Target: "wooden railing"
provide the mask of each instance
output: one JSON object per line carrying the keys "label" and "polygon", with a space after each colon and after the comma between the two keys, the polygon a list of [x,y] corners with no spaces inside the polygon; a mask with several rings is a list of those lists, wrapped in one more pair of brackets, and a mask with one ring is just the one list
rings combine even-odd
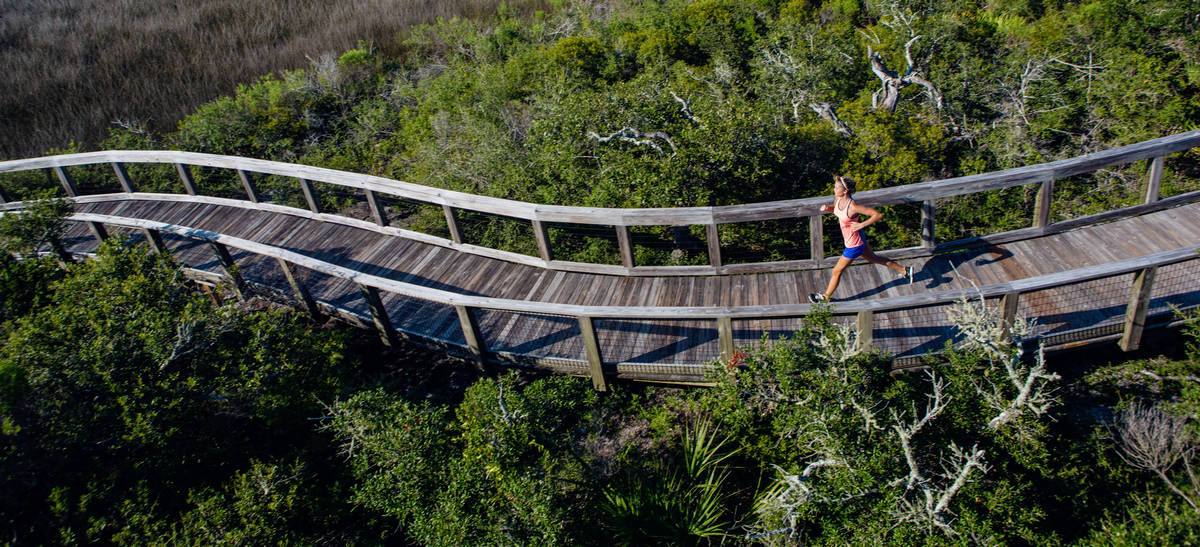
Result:
{"label": "wooden railing", "polygon": [[[248,285],[234,265],[230,247],[276,260],[281,267],[299,307],[315,313],[321,305],[346,315],[354,312],[316,301],[295,273],[300,269],[307,269],[352,282],[367,303],[371,321],[386,343],[394,343],[399,337],[381,297],[380,291],[455,307],[465,346],[461,349],[482,366],[494,359],[489,349],[497,340],[489,339],[478,325],[479,310],[486,310],[571,318],[578,326],[587,364],[575,373],[590,375],[595,389],[604,390],[617,365],[604,357],[597,337],[596,320],[617,319],[640,322],[696,320],[708,323],[716,330],[720,357],[728,362],[735,349],[733,321],[799,318],[811,314],[812,304],[793,304],[766,306],[667,307],[588,306],[516,300],[461,294],[376,276],[325,262],[283,248],[198,229],[142,219],[78,212],[69,219],[95,226],[121,226],[139,229],[156,249],[164,253],[163,232],[210,243],[224,269],[223,277],[240,296]],[[1124,322],[1117,328],[1075,336],[1072,343],[1120,336],[1120,345],[1125,351],[1137,347],[1147,320],[1147,312],[1157,272],[1162,267],[1200,259],[1200,243],[1186,247],[1117,262],[980,287],[931,292],[889,298],[841,302],[835,305],[836,315],[854,315],[859,344],[867,347],[875,343],[875,314],[892,311],[943,306],[966,298],[998,301],[1005,323],[1012,325],[1021,295],[1134,273],[1132,281],[1124,290],[1128,296]],[[619,376],[645,380],[703,382],[705,367],[692,374],[627,373]],[[4,209],[19,210],[19,204],[9,204]],[[1193,276],[1189,283],[1200,291]],[[627,336],[638,336],[637,328]],[[92,231],[99,238],[105,233]]]}
{"label": "wooden railing", "polygon": [[[821,267],[837,258],[826,258],[820,206],[828,202],[828,196],[728,206],[657,209],[611,209],[534,204],[427,187],[384,178],[315,167],[246,158],[173,151],[105,151],[0,162],[0,173],[45,169],[54,171],[69,197],[80,195],[67,167],[110,163],[125,195],[153,198],[163,196],[139,194],[124,164],[143,163],[175,164],[187,195],[196,196],[200,191],[190,171],[192,165],[236,171],[247,197],[246,207],[279,210],[353,224],[374,224],[373,229],[466,252],[544,268],[616,275],[703,275],[747,273]],[[922,225],[920,246],[888,251],[892,258],[921,256],[949,248],[980,243],[997,243],[1066,230],[1093,223],[1140,214],[1200,199],[1200,191],[1158,199],[1165,156],[1200,146],[1200,129],[1089,155],[1003,171],[861,192],[855,198],[866,206],[921,203]],[[936,242],[934,232],[938,199],[1027,185],[1039,186],[1031,227],[950,242]],[[1148,159],[1150,166],[1139,205],[1059,222],[1050,222],[1055,180]],[[809,217],[810,259],[727,265],[723,260],[719,229],[722,225],[800,217]],[[630,226],[687,226],[704,225],[710,264],[699,266],[637,266]],[[553,255],[546,227],[554,223],[610,227],[614,232],[622,265],[597,264],[557,260]],[[538,257],[466,243],[459,211],[473,211],[530,222]],[[446,238],[389,226],[385,208],[379,202],[380,193],[441,207],[450,236]],[[312,181],[342,186],[361,191],[370,209],[373,223],[358,221],[322,211]],[[306,211],[264,203],[251,174],[295,178],[310,210]]]}

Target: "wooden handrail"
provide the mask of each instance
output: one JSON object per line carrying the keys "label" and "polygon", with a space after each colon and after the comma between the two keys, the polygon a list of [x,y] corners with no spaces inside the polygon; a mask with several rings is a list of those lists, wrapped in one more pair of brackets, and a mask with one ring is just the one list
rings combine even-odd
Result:
{"label": "wooden handrail", "polygon": [[[176,164],[189,194],[195,193],[195,185],[186,167],[192,165],[236,170],[252,202],[258,199],[248,172],[296,178],[303,189],[311,180],[363,190],[370,202],[379,193],[441,206],[445,210],[452,235],[451,240],[399,229],[396,235],[455,248],[463,251],[548,268],[594,273],[660,275],[704,275],[792,269],[822,265],[824,257],[817,251],[810,260],[732,265],[722,265],[716,227],[721,224],[810,216],[818,226],[821,205],[829,202],[826,196],[727,206],[644,209],[597,208],[536,204],[429,187],[385,178],[311,166],[240,157],[177,151],[140,151],[118,150],[62,155],[0,162],[0,173],[39,169],[53,169],[70,195],[75,189],[64,167],[108,163],[118,167],[131,163]],[[1032,235],[1040,234],[1059,223],[1049,223],[1049,210],[1053,180],[1145,159],[1153,159],[1143,205],[1157,203],[1163,156],[1200,146],[1200,129],[1117,148],[1058,161],[988,173],[861,192],[855,194],[858,202],[872,206],[911,203],[923,203],[922,243],[915,250],[901,249],[901,256],[928,254],[938,248],[932,238],[935,212],[932,203],[937,199],[1031,184],[1042,184]],[[628,226],[707,226],[711,264],[707,266],[636,266],[631,252],[628,248]],[[623,264],[618,266],[553,260],[543,231],[545,222],[616,226]],[[540,256],[535,257],[464,243],[455,220],[458,208],[533,222]],[[138,196],[122,166],[118,168],[125,199]],[[820,252],[820,230],[812,230],[810,248]],[[310,208],[315,208],[315,200],[306,192]],[[1200,193],[1191,193],[1188,199],[1200,199]],[[375,222],[382,225],[380,213]]]}

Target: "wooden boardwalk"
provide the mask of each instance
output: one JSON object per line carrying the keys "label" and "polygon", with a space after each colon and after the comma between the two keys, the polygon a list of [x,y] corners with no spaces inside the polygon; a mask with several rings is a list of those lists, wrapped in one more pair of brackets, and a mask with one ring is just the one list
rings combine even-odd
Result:
{"label": "wooden boardwalk", "polygon": [[[827,269],[702,276],[622,276],[552,270],[466,253],[354,226],[228,204],[128,198],[117,194],[77,204],[76,212],[155,221],[213,232],[283,248],[315,259],[384,278],[460,294],[567,305],[651,307],[768,306],[801,302],[807,293],[821,291],[829,278]],[[1070,231],[940,255],[899,260],[919,272],[911,286],[886,268],[858,263],[847,270],[834,300],[859,302],[1012,281],[1094,266],[1200,244],[1200,204],[1190,204]],[[616,376],[702,379],[706,365],[721,356],[715,322],[698,320],[648,321],[596,318],[595,327],[605,366],[615,367]],[[476,314],[491,359],[498,361],[535,364],[570,373],[587,374],[587,358],[578,323],[571,315],[531,314],[481,309]],[[1120,331],[1128,302],[1133,273],[1023,294],[1019,314],[1038,319],[1037,334],[1046,338],[1063,332],[1089,338]],[[903,360],[940,348],[955,335],[942,305],[875,313],[874,344]],[[383,302],[395,328],[419,341],[463,351],[467,344],[454,306],[383,292]],[[1191,260],[1159,268],[1148,314],[1162,317],[1169,304],[1186,308],[1200,303],[1200,260]],[[353,282],[302,269],[301,280],[318,302],[370,321],[368,304]],[[277,260],[236,250],[232,254],[246,280],[262,289],[288,293],[288,283]],[[762,338],[790,335],[799,325],[799,318],[740,320],[732,321],[735,345],[752,345]],[[203,242],[163,233],[173,255],[190,268],[218,273],[221,266],[213,250]],[[89,253],[98,244],[85,224],[75,222],[63,240],[72,253]],[[108,229],[141,237],[139,231],[117,228],[114,222]],[[837,318],[852,324],[854,315]],[[1070,343],[1071,334],[1057,342]]]}

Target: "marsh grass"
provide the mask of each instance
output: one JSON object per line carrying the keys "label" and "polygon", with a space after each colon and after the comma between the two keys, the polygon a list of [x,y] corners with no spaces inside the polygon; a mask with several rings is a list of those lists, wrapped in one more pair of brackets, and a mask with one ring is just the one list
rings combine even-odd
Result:
{"label": "marsh grass", "polygon": [[[501,0],[366,0],[358,2],[247,0],[205,0],[196,2],[129,0],[0,0],[0,145],[0,160],[41,155],[76,142],[81,149],[94,149],[114,123],[140,125],[155,132],[171,131],[179,120],[200,105],[269,73],[304,68],[323,54],[339,54],[366,40],[382,55],[400,55],[406,31],[412,26],[452,17],[483,19],[494,17]],[[520,15],[549,7],[546,0],[518,0],[506,2]]]}

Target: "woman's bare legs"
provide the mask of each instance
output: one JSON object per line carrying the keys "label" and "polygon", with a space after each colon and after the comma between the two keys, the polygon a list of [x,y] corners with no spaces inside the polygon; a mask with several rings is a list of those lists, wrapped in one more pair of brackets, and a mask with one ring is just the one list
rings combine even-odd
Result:
{"label": "woman's bare legs", "polygon": [[891,260],[875,254],[868,243],[861,257],[871,263],[888,267],[902,274],[906,274],[907,272],[906,268]]}
{"label": "woman's bare legs", "polygon": [[825,299],[828,300],[836,289],[840,281],[840,278],[844,270],[852,263],[853,259],[850,259],[844,256],[841,256],[831,273],[831,278],[824,293]]}

